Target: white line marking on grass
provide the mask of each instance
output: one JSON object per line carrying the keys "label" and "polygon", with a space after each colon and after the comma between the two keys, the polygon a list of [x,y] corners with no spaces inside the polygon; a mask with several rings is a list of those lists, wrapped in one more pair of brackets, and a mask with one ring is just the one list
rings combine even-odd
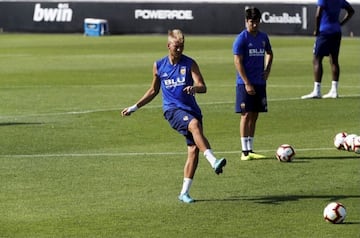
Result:
{"label": "white line marking on grass", "polygon": [[0,119],[17,118],[36,117],[44,117],[53,116],[70,115],[87,114],[100,112],[117,111],[117,109],[120,113],[120,108],[109,108],[105,109],[95,109],[91,110],[75,111],[62,112],[46,113],[37,113],[22,115],[8,115],[0,116]]}
{"label": "white line marking on grass", "polygon": [[[32,117],[49,117],[53,116],[70,115],[89,114],[93,113],[102,112],[119,111],[119,114],[122,108],[120,105],[119,107],[113,108],[94,109],[74,111],[63,112],[43,113],[37,113],[21,115],[4,115],[0,116],[0,120],[3,119],[12,119]],[[268,99],[269,102],[289,101],[302,100],[299,95],[299,97],[285,98],[280,98]],[[219,101],[221,102],[216,102],[198,103],[201,105],[219,105],[230,104],[234,104],[234,101]],[[154,108],[160,108],[163,106],[158,104],[159,105],[148,105],[144,107],[144,109],[149,108],[147,109]],[[355,95],[351,95],[341,96],[341,98],[360,97],[360,94],[353,94]]]}
{"label": "white line marking on grass", "polygon": [[[119,152],[109,153],[103,152],[105,153],[69,153],[47,154],[24,154],[4,155],[0,155],[0,158],[46,158],[67,157],[125,157],[148,156],[157,156],[180,155],[186,155],[186,152]],[[318,150],[326,151],[335,150],[332,146],[331,148],[304,148],[302,149],[296,148],[296,151],[315,151],[313,150],[320,151]],[[242,151],[216,151],[215,153],[219,155],[224,154],[240,154]],[[275,149],[269,149],[265,150],[258,150],[259,153],[266,153],[275,151]]]}

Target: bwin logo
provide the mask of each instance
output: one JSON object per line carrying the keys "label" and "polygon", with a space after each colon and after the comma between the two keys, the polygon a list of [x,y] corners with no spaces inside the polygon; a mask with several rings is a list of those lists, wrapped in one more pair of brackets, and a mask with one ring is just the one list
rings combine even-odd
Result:
{"label": "bwin logo", "polygon": [[42,8],[40,3],[35,4],[33,19],[36,22],[42,22],[40,21],[49,22],[71,22],[72,18],[73,10],[70,8],[68,3],[59,3],[57,7],[59,8]]}

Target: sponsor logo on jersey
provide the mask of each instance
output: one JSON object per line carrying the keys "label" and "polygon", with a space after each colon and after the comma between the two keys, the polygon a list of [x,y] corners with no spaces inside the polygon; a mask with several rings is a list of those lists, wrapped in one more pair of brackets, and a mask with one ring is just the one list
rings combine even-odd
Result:
{"label": "sponsor logo on jersey", "polygon": [[265,49],[261,48],[263,49],[252,48],[254,49],[249,49],[249,56],[264,56],[265,54]]}
{"label": "sponsor logo on jersey", "polygon": [[167,89],[172,88],[179,86],[184,86],[185,84],[185,77],[179,77],[175,79],[165,79],[164,82],[165,86]]}

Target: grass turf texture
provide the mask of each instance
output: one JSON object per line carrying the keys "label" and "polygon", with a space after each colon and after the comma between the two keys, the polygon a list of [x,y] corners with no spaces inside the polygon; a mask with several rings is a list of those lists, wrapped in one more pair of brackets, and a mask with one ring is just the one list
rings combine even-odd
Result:
{"label": "grass turf texture", "polygon": [[[335,150],[332,138],[340,131],[360,134],[359,38],[343,38],[340,61],[342,71],[339,89],[340,99],[300,100],[300,96],[312,91],[312,52],[313,38],[301,37],[271,37],[275,58],[268,86],[269,113],[261,114],[258,122],[255,149],[268,156],[267,160],[240,162],[240,145],[238,132],[239,116],[233,113],[234,89],[234,69],[231,48],[234,36],[188,36],[184,53],[194,57],[200,66],[208,87],[208,94],[197,96],[204,115],[205,133],[217,155],[228,157],[228,163],[222,175],[216,176],[202,155],[191,192],[197,203],[189,205],[176,200],[181,187],[186,148],[183,138],[170,128],[162,116],[160,96],[129,118],[120,118],[119,110],[134,103],[150,85],[153,61],[167,54],[166,36],[117,36],[94,38],[77,35],[34,35],[0,34],[0,98],[2,103],[0,111],[0,212],[0,237],[357,237],[360,232],[360,158],[355,153]],[[346,206],[348,215],[343,225],[330,225],[322,219],[323,208],[331,201],[340,201]],[[275,149],[284,142],[294,146],[297,154],[293,163],[280,163],[274,158]],[[323,94],[330,88],[329,66],[325,58],[324,65]]]}

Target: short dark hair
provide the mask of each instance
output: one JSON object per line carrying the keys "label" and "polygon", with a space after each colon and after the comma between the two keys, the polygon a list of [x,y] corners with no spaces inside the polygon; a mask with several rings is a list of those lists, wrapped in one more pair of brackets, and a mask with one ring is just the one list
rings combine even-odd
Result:
{"label": "short dark hair", "polygon": [[261,13],[259,9],[254,7],[251,7],[247,9],[246,8],[245,15],[246,20],[259,20],[261,17]]}

